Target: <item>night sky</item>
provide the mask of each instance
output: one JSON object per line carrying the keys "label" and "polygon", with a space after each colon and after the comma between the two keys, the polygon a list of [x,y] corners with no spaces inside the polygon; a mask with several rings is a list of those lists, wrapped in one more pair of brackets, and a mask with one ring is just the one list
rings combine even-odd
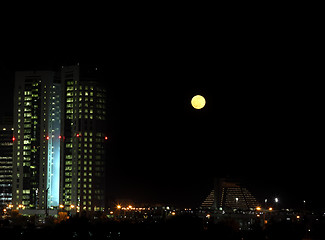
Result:
{"label": "night sky", "polygon": [[[80,63],[79,65],[96,64],[105,76],[104,84],[108,92],[108,132],[109,138],[108,167],[109,196],[119,199],[125,198],[140,202],[159,202],[183,206],[193,206],[203,200],[212,188],[214,177],[229,177],[244,180],[260,198],[277,195],[286,207],[306,199],[319,204],[318,192],[321,186],[322,172],[321,162],[324,158],[323,95],[320,83],[320,65],[315,41],[309,28],[291,19],[259,18],[248,16],[237,18],[208,15],[203,18],[183,17],[171,20],[169,16],[164,15],[159,20],[141,16],[126,19],[122,16],[115,18],[108,17],[89,19],[80,13],[77,18],[53,20],[41,25],[36,18],[9,28],[3,46],[6,53],[1,55],[1,86],[0,105],[1,113],[11,114],[12,109],[13,75],[14,70],[54,69],[61,65]],[[202,94],[208,103],[201,111],[191,108],[190,100],[195,94]]]}

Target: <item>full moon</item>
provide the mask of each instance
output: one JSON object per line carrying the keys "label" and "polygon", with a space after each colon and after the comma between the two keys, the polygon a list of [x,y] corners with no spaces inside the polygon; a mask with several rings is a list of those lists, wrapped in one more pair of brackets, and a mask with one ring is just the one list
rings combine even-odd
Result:
{"label": "full moon", "polygon": [[193,97],[191,101],[191,103],[193,107],[193,108],[197,109],[201,109],[205,106],[206,102],[204,97],[200,95],[197,95]]}

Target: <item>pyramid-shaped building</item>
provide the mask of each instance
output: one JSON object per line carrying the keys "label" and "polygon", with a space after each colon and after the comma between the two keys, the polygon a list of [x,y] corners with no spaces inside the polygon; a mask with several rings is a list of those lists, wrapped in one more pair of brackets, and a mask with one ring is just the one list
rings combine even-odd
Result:
{"label": "pyramid-shaped building", "polygon": [[215,182],[215,187],[206,198],[201,205],[201,208],[206,209],[220,209],[218,208],[227,209],[236,209],[247,210],[254,209],[259,205],[256,199],[248,189],[242,186],[238,183],[224,179],[220,179]]}

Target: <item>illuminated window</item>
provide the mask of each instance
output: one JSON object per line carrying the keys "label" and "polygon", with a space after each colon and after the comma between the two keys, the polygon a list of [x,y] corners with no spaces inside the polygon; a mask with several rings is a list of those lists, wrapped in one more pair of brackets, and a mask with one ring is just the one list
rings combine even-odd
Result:
{"label": "illuminated window", "polygon": [[67,143],[66,146],[66,148],[72,148],[72,143]]}

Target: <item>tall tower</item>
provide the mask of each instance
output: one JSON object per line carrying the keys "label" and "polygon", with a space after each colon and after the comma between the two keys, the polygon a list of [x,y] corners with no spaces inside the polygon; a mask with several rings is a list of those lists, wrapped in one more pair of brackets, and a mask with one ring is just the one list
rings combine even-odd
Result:
{"label": "tall tower", "polygon": [[57,122],[60,118],[60,108],[57,107],[59,103],[58,86],[53,84],[56,82],[56,73],[52,71],[21,71],[16,73],[15,78],[14,107],[14,135],[15,140],[13,144],[13,182],[12,189],[13,197],[12,201],[14,207],[23,206],[28,209],[43,209],[47,206],[57,204],[59,191],[59,172],[55,170],[59,168],[59,161],[55,159],[58,149],[53,150],[56,143],[54,138],[59,135],[61,125]]}
{"label": "tall tower", "polygon": [[98,72],[96,68],[82,68],[78,65],[65,67],[61,68],[62,100],[61,137],[62,135],[61,148],[61,164],[60,203],[64,205],[66,209],[80,211],[84,210],[89,211],[96,211],[103,210],[105,203],[104,195],[105,185],[105,143],[106,139],[105,134],[106,106],[106,90],[99,85],[98,78]]}

